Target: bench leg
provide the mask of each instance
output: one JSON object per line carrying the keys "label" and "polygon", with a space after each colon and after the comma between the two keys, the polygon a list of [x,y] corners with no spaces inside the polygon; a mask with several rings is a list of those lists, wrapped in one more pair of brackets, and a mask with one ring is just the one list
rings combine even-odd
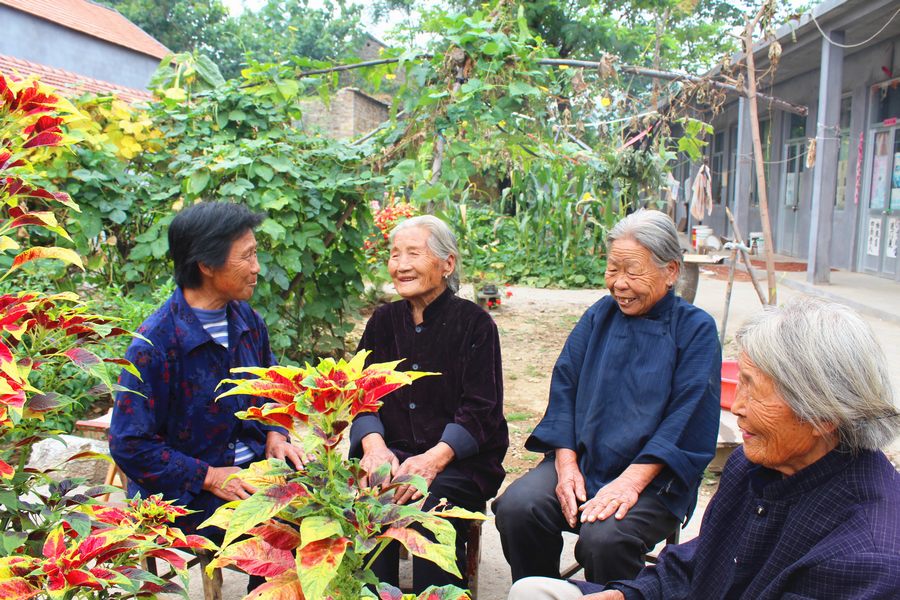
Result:
{"label": "bench leg", "polygon": [[206,568],[212,559],[212,554],[204,552],[199,555],[200,559],[199,565],[201,570],[201,575],[204,593],[204,600],[222,600],[222,584],[223,582],[221,569],[215,569],[211,576],[207,576]]}
{"label": "bench leg", "polygon": [[477,600],[477,594],[480,562],[481,558],[481,539],[482,521],[473,521],[469,527],[466,545],[466,573],[471,600]]}

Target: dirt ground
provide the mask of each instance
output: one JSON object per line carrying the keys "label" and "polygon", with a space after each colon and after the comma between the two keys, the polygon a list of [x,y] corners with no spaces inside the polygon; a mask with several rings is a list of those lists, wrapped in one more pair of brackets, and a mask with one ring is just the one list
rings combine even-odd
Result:
{"label": "dirt ground", "polygon": [[515,295],[505,305],[491,311],[500,332],[504,375],[504,408],[510,432],[510,448],[504,463],[510,481],[537,464],[541,456],[523,449],[526,439],[544,414],[547,404],[552,369],[569,333],[583,312],[581,308],[567,304],[536,307],[531,304],[517,305]]}

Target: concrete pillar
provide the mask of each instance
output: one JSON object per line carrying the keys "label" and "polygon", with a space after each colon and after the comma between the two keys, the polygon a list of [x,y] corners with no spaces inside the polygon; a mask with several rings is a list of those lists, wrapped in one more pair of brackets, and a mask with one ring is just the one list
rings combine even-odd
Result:
{"label": "concrete pillar", "polygon": [[[753,176],[753,150],[750,124],[749,103],[744,97],[740,97],[738,103],[738,116],[735,170],[734,177],[734,196],[732,208],[733,215],[744,238],[745,243],[749,242],[748,238],[750,229],[750,201],[751,183]],[[734,235],[729,222],[727,230]]]}
{"label": "concrete pillar", "polygon": [[830,282],[830,258],[833,218],[837,179],[835,174],[837,169],[839,150],[841,91],[842,93],[843,48],[829,42],[829,38],[838,44],[844,43],[844,31],[827,31],[822,43],[816,137],[816,158],[813,170],[813,177],[807,274],[807,281],[812,284],[825,284]]}

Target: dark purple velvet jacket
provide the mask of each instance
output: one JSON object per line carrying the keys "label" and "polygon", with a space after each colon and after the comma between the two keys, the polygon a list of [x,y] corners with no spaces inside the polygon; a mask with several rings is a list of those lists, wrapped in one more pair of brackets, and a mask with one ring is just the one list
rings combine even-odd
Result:
{"label": "dark purple velvet jacket", "polygon": [[[812,599],[845,600],[900,599],[900,475],[882,452],[862,451],[856,455],[839,448],[790,477],[747,461],[741,447],[734,452],[724,470],[720,486],[703,517],[699,536],[685,544],[665,547],[656,566],[647,567],[632,581],[612,582],[609,587],[622,591],[628,600],[677,599],[791,600]],[[584,594],[601,590],[602,586],[577,582]]]}
{"label": "dark purple velvet jacket", "polygon": [[361,456],[361,438],[370,433],[380,433],[401,462],[411,455],[420,454],[442,441],[450,445],[455,453],[454,464],[474,481],[486,500],[494,496],[505,476],[502,461],[509,444],[507,426],[502,407],[503,389],[499,335],[495,324],[489,314],[475,304],[447,290],[425,308],[423,324],[414,324],[408,302],[403,300],[379,307],[367,324],[358,348],[372,351],[367,363],[377,363],[405,359],[398,369],[437,372],[441,375],[423,378],[386,396],[379,413],[358,416],[350,430],[351,456]]}

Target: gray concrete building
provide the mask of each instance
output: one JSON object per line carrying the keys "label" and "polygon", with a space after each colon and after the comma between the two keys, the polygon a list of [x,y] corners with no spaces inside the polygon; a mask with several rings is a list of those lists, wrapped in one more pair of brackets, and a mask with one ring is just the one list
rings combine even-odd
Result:
{"label": "gray concrete building", "polygon": [[[774,252],[807,260],[810,283],[828,283],[831,266],[866,273],[900,282],[900,109],[900,4],[895,0],[828,0],[775,32],[782,49],[773,77],[759,91],[809,109],[805,115],[768,107],[760,101],[760,122]],[[731,96],[712,121],[715,132],[707,148],[706,160],[711,172],[713,213],[701,221],[722,235],[732,234],[724,209],[729,205],[744,236],[762,229],[756,188],[747,99]],[[770,41],[757,45],[754,55],[759,73],[769,68]],[[686,191],[699,165],[681,165],[676,174]]]}
{"label": "gray concrete building", "polygon": [[2,27],[0,38],[0,54],[76,74],[89,78],[139,90],[145,90],[150,79],[162,59],[169,53],[168,49],[116,11],[86,0],[0,0],[0,23]]}

